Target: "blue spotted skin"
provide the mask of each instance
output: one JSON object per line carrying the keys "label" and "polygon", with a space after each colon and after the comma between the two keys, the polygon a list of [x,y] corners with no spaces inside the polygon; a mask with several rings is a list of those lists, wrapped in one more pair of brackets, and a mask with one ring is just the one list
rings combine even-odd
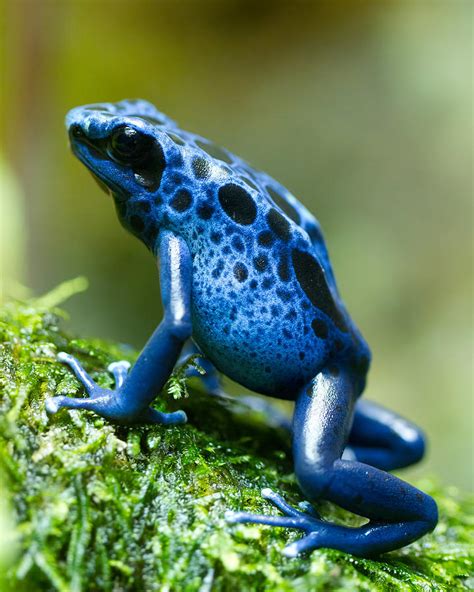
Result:
{"label": "blue spotted skin", "polygon": [[[163,150],[166,164],[159,187],[153,191],[138,189],[133,181],[127,184],[127,198],[122,191],[113,192],[122,224],[155,252],[158,229],[166,228],[184,238],[193,256],[193,337],[203,351],[224,374],[258,392],[288,399],[294,398],[296,387],[301,386],[317,374],[330,358],[348,359],[355,368],[361,367],[361,382],[368,367],[369,353],[368,348],[346,312],[338,295],[326,248],[317,221],[287,190],[267,175],[256,171],[241,159],[211,144],[202,137],[180,130],[175,123],[146,103],[123,103],[73,110],[68,117],[69,126],[78,118],[91,139],[106,137],[116,126],[132,124],[158,140]],[[329,309],[337,312],[337,322],[311,302],[297,281],[292,263],[292,253],[296,250],[312,255],[329,294]],[[219,192],[228,187],[237,188],[238,198],[247,196],[255,210],[234,219],[223,210],[219,201]],[[280,234],[274,232],[268,220],[269,215],[273,223]],[[220,159],[209,156],[216,151]]]}
{"label": "blue spotted skin", "polygon": [[[321,521],[314,511],[307,513],[291,508],[276,492],[262,491],[286,516],[258,516],[242,512],[228,512],[229,522],[257,522],[299,528],[307,534],[284,550],[288,557],[320,547],[332,547],[363,556],[375,555],[403,546],[434,528],[438,515],[432,498],[384,471],[415,463],[424,453],[424,438],[417,427],[389,411],[360,399],[370,362],[370,350],[346,310],[340,298],[319,224],[288,190],[266,174],[253,169],[245,161],[201,137],[184,131],[147,101],[136,100],[77,107],[68,114],[66,123],[74,153],[90,170],[102,188],[113,196],[120,222],[150,249],[159,261],[164,317],[129,374],[127,365],[118,361],[109,368],[116,380],[116,390],[100,389],[71,355],[59,354],[83,383],[90,398],[55,397],[46,403],[49,414],[64,407],[89,409],[115,422],[147,422],[176,425],[187,420],[183,412],[161,414],[149,406],[165,383],[185,343],[190,337],[216,368],[239,383],[259,393],[296,401],[292,428],[295,471],[301,489],[311,501],[323,497],[372,520],[356,530]],[[210,390],[217,390],[212,368],[207,381]]]}

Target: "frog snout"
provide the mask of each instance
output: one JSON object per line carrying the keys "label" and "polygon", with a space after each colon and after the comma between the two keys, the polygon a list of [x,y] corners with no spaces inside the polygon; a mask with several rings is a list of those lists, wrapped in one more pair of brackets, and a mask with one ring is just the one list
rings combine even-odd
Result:
{"label": "frog snout", "polygon": [[71,148],[73,149],[80,144],[89,146],[91,148],[95,148],[94,144],[90,137],[86,133],[83,126],[79,123],[74,123],[69,126],[68,131],[68,135],[70,143]]}

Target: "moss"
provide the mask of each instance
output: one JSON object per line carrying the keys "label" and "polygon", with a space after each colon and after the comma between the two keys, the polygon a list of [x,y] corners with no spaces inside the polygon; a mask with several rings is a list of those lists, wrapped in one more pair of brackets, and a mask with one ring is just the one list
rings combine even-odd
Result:
{"label": "moss", "polygon": [[[402,550],[385,555],[381,561],[362,560],[334,550],[320,550],[290,561],[279,553],[285,544],[301,535],[295,531],[250,525],[230,526],[222,519],[226,508],[276,512],[258,493],[263,486],[282,490],[294,504],[302,499],[292,475],[290,452],[285,435],[270,429],[257,417],[247,419],[203,395],[198,384],[190,387],[190,397],[176,402],[165,393],[158,402],[160,409],[185,408],[191,421],[185,427],[115,427],[90,413],[66,411],[48,420],[43,404],[47,395],[81,393],[81,388],[69,369],[55,361],[56,352],[64,350],[78,356],[99,384],[112,387],[111,376],[104,370],[109,362],[123,358],[134,359],[135,353],[99,340],[73,339],[58,326],[63,313],[55,307],[63,297],[82,285],[67,285],[37,301],[7,304],[0,313],[0,456],[3,482],[8,504],[2,519],[4,589],[27,590],[183,590],[187,591],[228,590],[454,590],[467,588],[472,570],[471,540],[468,528],[468,499],[453,489],[439,489],[428,483],[419,484],[437,498],[442,516],[435,533]],[[342,512],[326,503],[317,506],[327,518],[340,519]],[[345,519],[358,520],[345,514]]]}

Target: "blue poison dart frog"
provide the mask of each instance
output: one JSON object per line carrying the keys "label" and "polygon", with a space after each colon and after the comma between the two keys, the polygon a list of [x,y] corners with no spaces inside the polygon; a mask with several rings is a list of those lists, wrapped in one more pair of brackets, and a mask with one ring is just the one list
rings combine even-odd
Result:
{"label": "blue poison dart frog", "polygon": [[266,516],[228,510],[225,517],[232,523],[256,523],[301,529],[304,536],[283,549],[288,558],[321,547],[338,549],[359,556],[373,556],[405,546],[435,528],[438,508],[431,497],[387,472],[419,461],[424,453],[424,438],[419,428],[385,408],[361,399],[370,362],[370,349],[346,310],[338,291],[325,243],[317,220],[289,191],[265,173],[257,171],[240,158],[197,135],[185,131],[145,100],[127,100],[116,103],[93,104],[70,110],[66,122],[72,150],[114,201],[120,223],[147,246],[158,261],[164,317],[131,369],[124,361],[109,365],[116,384],[115,391],[98,387],[73,356],[61,352],[57,358],[68,365],[87,390],[88,398],[51,397],[47,402],[47,411],[52,414],[63,408],[90,410],[113,422],[176,425],[186,422],[185,412],[161,413],[150,406],[167,381],[187,341],[207,358],[214,372],[205,377],[210,391],[217,389],[215,369],[255,392],[295,402],[292,430],[294,469],[299,487],[308,500],[326,499],[369,520],[357,529],[322,520],[312,508],[295,509],[273,490],[264,489],[261,494],[281,511],[281,515]]}

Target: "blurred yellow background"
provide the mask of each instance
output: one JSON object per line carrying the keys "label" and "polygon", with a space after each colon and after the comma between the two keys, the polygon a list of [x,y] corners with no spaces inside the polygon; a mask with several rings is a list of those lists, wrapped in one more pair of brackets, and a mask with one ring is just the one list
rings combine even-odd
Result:
{"label": "blurred yellow background", "polygon": [[42,293],[70,276],[85,275],[90,279],[90,289],[67,304],[77,333],[115,339],[141,347],[160,319],[160,297],[154,262],[145,248],[118,225],[112,203],[69,152],[62,120],[67,110],[80,104],[140,97],[150,100],[185,128],[213,139],[285,183],[317,216],[323,226],[342,295],[372,348],[374,359],[367,394],[420,424],[430,436],[429,459],[408,475],[436,474],[443,482],[472,486],[473,377],[472,372],[472,5],[470,1],[411,1],[257,2],[238,0],[209,2],[12,0],[3,4],[5,18],[1,26],[3,88],[0,98],[2,153],[0,247],[5,292],[19,292],[15,281]]}

